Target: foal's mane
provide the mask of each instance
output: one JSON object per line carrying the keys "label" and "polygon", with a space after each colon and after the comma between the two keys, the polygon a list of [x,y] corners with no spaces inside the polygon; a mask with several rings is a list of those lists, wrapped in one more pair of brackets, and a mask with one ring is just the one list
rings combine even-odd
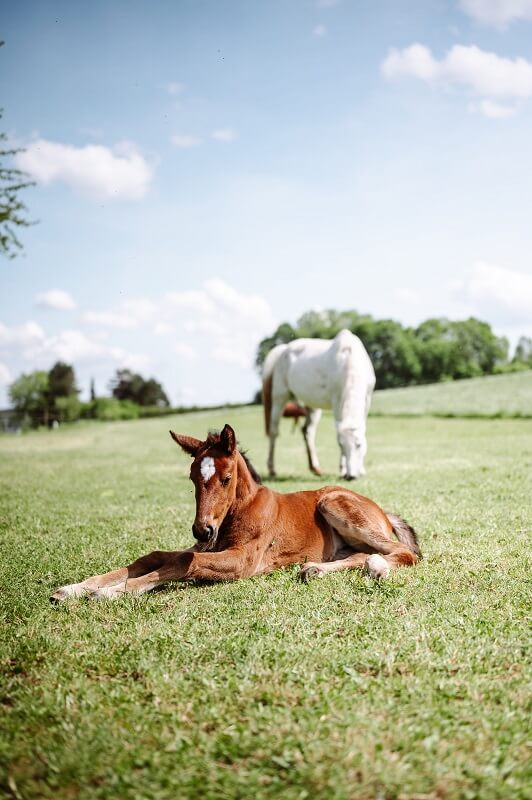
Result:
{"label": "foal's mane", "polygon": [[[261,485],[262,481],[260,476],[247,456],[246,451],[240,448],[240,443],[237,443],[237,448],[245,463],[251,476],[255,483]],[[211,430],[208,434],[204,445],[205,449],[220,446],[221,440],[221,436],[219,431]]]}

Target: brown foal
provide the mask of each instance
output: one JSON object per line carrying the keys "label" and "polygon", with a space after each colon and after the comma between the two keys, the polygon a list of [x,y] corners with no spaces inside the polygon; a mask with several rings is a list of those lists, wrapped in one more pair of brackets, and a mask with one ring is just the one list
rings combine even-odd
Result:
{"label": "brown foal", "polygon": [[128,566],[60,588],[50,598],[61,602],[69,597],[86,595],[94,599],[118,597],[125,593],[141,594],[169,581],[197,579],[223,581],[263,574],[294,563],[302,564],[300,575],[304,581],[338,570],[354,568],[364,569],[372,578],[384,578],[396,567],[414,565],[421,557],[415,531],[398,516],[386,513],[370,499],[341,487],[329,486],[317,490],[280,494],[262,485],[251,464],[238,449],[234,430],[227,424],[220,434],[210,434],[205,441],[171,432],[172,437],[193,459],[190,476],[195,486],[196,513],[192,529],[198,543],[185,551],[155,551],[138,559]]}

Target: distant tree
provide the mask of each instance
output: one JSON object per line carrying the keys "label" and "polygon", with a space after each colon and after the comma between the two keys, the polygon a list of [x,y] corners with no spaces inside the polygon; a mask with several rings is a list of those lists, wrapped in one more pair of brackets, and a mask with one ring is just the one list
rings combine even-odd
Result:
{"label": "distant tree", "polygon": [[144,381],[139,393],[137,401],[141,406],[156,406],[167,407],[170,405],[169,400],[161,384],[151,377],[149,380]]}
{"label": "distant tree", "polygon": [[73,421],[79,418],[81,407],[78,397],[79,391],[76,385],[75,373],[72,366],[63,362],[59,361],[50,370],[48,374],[48,390],[47,394],[48,402],[48,414],[51,420],[66,421]]}
{"label": "distant tree", "polygon": [[421,374],[421,368],[412,331],[404,328],[399,323],[392,320],[369,320],[359,324],[353,332],[360,337],[366,348],[372,361],[376,375],[378,388],[386,388],[409,385],[418,381]]}
{"label": "distant tree", "polygon": [[169,407],[169,400],[161,384],[153,378],[146,380],[140,375],[132,372],[128,369],[118,369],[110,385],[113,397],[119,400],[130,400],[142,406],[147,406],[152,405]]}
{"label": "distant tree", "polygon": [[282,323],[270,337],[265,337],[259,344],[256,359],[256,365],[260,371],[267,354],[276,346],[280,344],[284,344],[290,342],[298,336],[295,329],[288,323]]}
{"label": "distant tree", "polygon": [[[268,352],[275,346],[301,337],[320,338],[333,338],[342,328],[347,328],[361,339],[369,354],[375,369],[378,387],[383,388],[489,374],[504,368],[508,361],[508,343],[506,339],[497,337],[487,323],[473,318],[463,321],[451,321],[447,319],[429,319],[414,329],[405,327],[393,320],[377,320],[369,315],[362,315],[354,310],[340,311],[330,309],[322,311],[310,311],[301,316],[294,327],[287,323],[282,323],[273,334],[260,342],[255,363],[260,370]],[[521,352],[529,353],[524,343],[518,358],[522,358]]]}
{"label": "distant tree", "polygon": [[[10,148],[4,144],[7,140],[7,134],[0,132],[0,254],[8,258],[15,258],[22,251],[22,244],[17,235],[17,229],[34,224],[26,217],[27,207],[19,197],[22,191],[34,185],[34,181],[28,180],[28,175],[19,169],[6,165],[5,160],[12,159],[18,152],[23,152],[23,148]],[[4,112],[0,108],[0,120]]]}
{"label": "distant tree", "polygon": [[471,377],[493,373],[497,367],[506,363],[508,355],[508,343],[506,339],[497,337],[488,324],[474,318],[462,321],[451,321],[445,318],[428,320],[421,324],[415,332],[423,382],[432,382],[444,379],[451,379]]}
{"label": "distant tree", "polygon": [[48,373],[44,371],[35,371],[31,373],[23,374],[10,385],[9,390],[10,401],[15,409],[28,415],[34,424],[42,423],[47,424],[48,420]]}
{"label": "distant tree", "polygon": [[57,362],[51,369],[48,374],[49,392],[50,396],[53,400],[60,397],[68,397],[79,394],[76,385],[75,374],[72,366],[62,362]]}
{"label": "distant tree", "polygon": [[519,340],[511,363],[517,365],[522,365],[526,367],[532,368],[532,338],[523,336]]}
{"label": "distant tree", "polygon": [[95,400],[96,399],[96,395],[95,384],[94,378],[91,378],[90,385],[90,398],[91,402]]}

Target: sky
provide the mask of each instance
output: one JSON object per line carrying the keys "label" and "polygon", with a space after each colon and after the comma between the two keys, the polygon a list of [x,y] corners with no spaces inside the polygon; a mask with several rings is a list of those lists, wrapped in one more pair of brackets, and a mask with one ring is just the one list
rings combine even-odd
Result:
{"label": "sky", "polygon": [[23,257],[0,261],[0,408],[8,405],[8,386],[20,373],[49,368],[59,359],[73,364],[84,398],[94,377],[98,394],[106,394],[115,369],[127,367],[161,381],[173,404],[209,404],[250,400],[260,383],[253,363],[258,342],[282,321],[295,322],[307,309],[352,309],[414,325],[431,316],[480,317],[514,344],[520,335],[532,335],[532,0],[129,0],[75,2],[1,0],[0,104],[3,108],[2,128],[21,151],[16,161],[37,183],[23,195],[35,225],[22,231]]}

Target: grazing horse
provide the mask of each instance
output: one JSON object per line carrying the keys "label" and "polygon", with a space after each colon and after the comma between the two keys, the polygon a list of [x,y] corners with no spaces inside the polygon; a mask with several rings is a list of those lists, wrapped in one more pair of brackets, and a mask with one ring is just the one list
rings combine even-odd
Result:
{"label": "grazing horse", "polygon": [[364,474],[364,458],[367,450],[366,435],[366,420],[375,383],[375,373],[370,359],[360,339],[345,328],[332,340],[314,339],[297,339],[287,344],[281,344],[272,349],[265,360],[263,371],[263,399],[266,432],[270,440],[268,466],[270,476],[275,478],[274,457],[275,441],[278,434],[280,417],[286,402],[293,396],[306,407],[307,417],[303,430],[310,470],[317,475],[321,474],[315,443],[316,432],[323,408],[333,408],[338,442],[341,451],[340,476],[350,480]]}
{"label": "grazing horse", "polygon": [[333,571],[352,568],[364,569],[372,578],[385,578],[393,568],[415,564],[421,556],[414,530],[400,517],[385,512],[371,500],[344,488],[329,486],[316,490],[282,494],[264,487],[245,455],[238,450],[234,430],[227,424],[220,434],[209,434],[206,441],[170,432],[176,443],[193,458],[190,477],[195,486],[196,510],[192,531],[197,543],[186,551],[155,551],[138,559],[128,566],[60,588],[50,598],[56,602],[75,596],[86,595],[93,599],[114,598],[126,593],[140,594],[169,581],[196,579],[222,581],[263,574],[296,563],[302,564],[300,576],[305,581]]}

